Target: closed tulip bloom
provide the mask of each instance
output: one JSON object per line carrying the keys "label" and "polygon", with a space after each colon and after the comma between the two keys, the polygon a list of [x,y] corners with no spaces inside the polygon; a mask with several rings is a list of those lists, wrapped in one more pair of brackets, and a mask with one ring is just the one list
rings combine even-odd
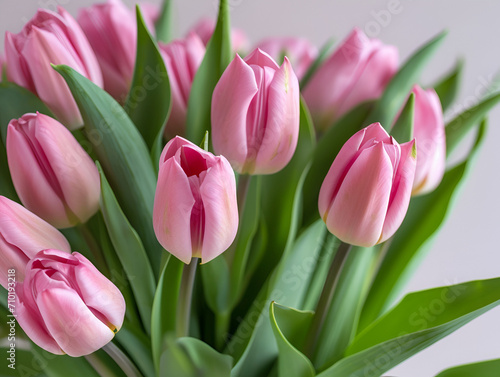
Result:
{"label": "closed tulip bloom", "polygon": [[435,189],[441,181],[445,172],[446,154],[445,126],[443,118],[443,112],[439,98],[434,89],[430,89],[424,90],[416,85],[411,92],[415,94],[414,123],[414,136],[417,143],[418,157],[413,190],[413,195],[427,193]]}
{"label": "closed tulip bloom", "polygon": [[189,264],[193,257],[201,258],[203,264],[208,262],[224,252],[231,244],[235,238],[238,226],[238,214],[236,198],[236,187],[234,173],[228,161],[222,156],[216,156],[203,150],[194,144],[180,137],[175,137],[165,147],[161,156],[158,180],[154,204],[153,223],[157,239],[165,249],[183,262]]}
{"label": "closed tulip bloom", "polygon": [[213,93],[211,118],[212,122],[212,139],[215,152],[223,155],[228,159],[235,170],[243,174],[272,174],[284,168],[293,156],[298,141],[300,110],[299,111],[300,98],[298,80],[287,57],[280,68],[269,55],[257,49],[244,60],[237,55],[224,72]]}
{"label": "closed tulip bloom", "polygon": [[193,81],[197,71],[205,55],[205,47],[199,37],[192,32],[186,39],[174,41],[168,44],[159,44],[169,77],[172,103],[171,112],[165,128],[165,135],[168,140],[177,135],[184,136],[185,132],[186,115],[189,97]]}
{"label": "closed tulip bloom", "polygon": [[27,264],[25,281],[17,284],[15,305],[18,323],[32,341],[45,350],[55,354],[66,354],[73,357],[87,355],[99,349],[112,340],[116,332],[122,327],[125,311],[125,302],[120,290],[94,267],[90,261],[77,252],[71,254],[57,250],[50,249],[41,251]]}
{"label": "closed tulip bloom", "polygon": [[52,68],[51,64],[63,64],[69,66],[98,85],[102,87],[102,75],[96,57],[89,43],[80,27],[71,15],[59,6],[59,14],[41,8],[37,13],[24,27],[20,33],[14,34],[7,32],[5,38],[5,52],[7,64],[7,71],[9,80],[28,89],[40,97],[47,105],[62,123],[70,129],[76,129],[84,124],[78,108],[64,79]]}
{"label": "closed tulip bloom", "polygon": [[319,195],[319,212],[329,231],[344,242],[360,246],[369,247],[387,240],[396,232],[405,217],[411,195],[416,165],[416,152],[415,141],[399,145],[377,122],[353,135],[342,148],[333,163],[321,187]]}
{"label": "closed tulip bloom", "polygon": [[58,228],[70,227],[85,222],[97,212],[99,206],[100,188],[100,181],[97,169],[92,160],[69,131],[61,124],[54,119],[46,115],[39,113],[35,114],[26,114],[18,120],[13,120],[9,123],[6,142],[8,163],[15,188],[22,202],[27,208],[53,225]]}
{"label": "closed tulip bloom", "polygon": [[[188,33],[188,35],[192,32],[198,35],[206,47],[212,36],[216,26],[216,20],[211,18],[202,18],[192,27]],[[231,42],[233,51],[237,51],[236,52],[245,50],[248,45],[248,39],[246,35],[243,30],[236,28],[231,28]]]}
{"label": "closed tulip bloom", "polygon": [[8,269],[14,269],[16,281],[20,282],[24,280],[25,268],[27,264],[39,251],[49,248],[55,248],[68,253],[71,252],[70,245],[64,236],[55,228],[17,203],[3,196],[0,196],[0,284],[7,289],[8,273]]}
{"label": "closed tulip bloom", "polygon": [[105,3],[95,4],[90,7],[82,9],[78,17],[78,22],[85,33],[95,53],[103,74],[104,89],[116,99],[123,102],[127,96],[134,72],[136,53],[137,35],[136,18],[135,13],[124,5],[121,0],[109,0]]}
{"label": "closed tulip bloom", "polygon": [[324,130],[330,126],[345,113],[361,102],[377,98],[381,95],[386,86],[397,70],[398,64],[398,51],[394,46],[384,45],[379,39],[369,39],[360,29],[355,29],[334,53],[320,66],[304,89],[303,94],[314,120],[316,127],[320,130]]}
{"label": "closed tulip bloom", "polygon": [[294,37],[278,37],[267,39],[258,44],[258,49],[259,48],[267,53],[278,62],[285,55],[289,58],[296,74],[299,79],[302,78],[316,58],[318,53],[317,48],[312,45],[307,39]]}

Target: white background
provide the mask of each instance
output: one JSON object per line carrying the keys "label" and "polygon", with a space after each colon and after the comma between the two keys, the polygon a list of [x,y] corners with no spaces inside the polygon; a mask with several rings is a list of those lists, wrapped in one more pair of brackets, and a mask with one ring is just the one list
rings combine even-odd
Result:
{"label": "white background", "polygon": [[[469,106],[482,96],[493,75],[500,70],[500,1],[487,1],[447,0],[438,1],[382,0],[373,1],[323,0],[229,0],[232,9],[233,25],[245,30],[253,43],[266,36],[304,36],[320,47],[331,35],[341,40],[356,25],[387,43],[397,45],[403,60],[417,47],[444,29],[450,30],[446,41],[430,63],[422,78],[422,84],[430,84],[454,65],[458,57],[466,58],[465,75],[460,97],[453,111]],[[491,113],[488,137],[475,168],[458,197],[455,207],[425,260],[408,286],[409,291],[473,280],[500,276],[500,249],[498,245],[500,202],[499,144],[500,136],[500,107]],[[497,308],[385,374],[400,377],[431,377],[448,366],[500,357],[500,308]],[[28,19],[32,17],[38,7],[54,8],[58,3],[75,15],[78,8],[92,3],[92,1],[60,0],[0,0],[0,32],[7,30],[17,32]],[[177,36],[181,36],[202,15],[216,16],[217,0],[176,0],[176,18]]]}

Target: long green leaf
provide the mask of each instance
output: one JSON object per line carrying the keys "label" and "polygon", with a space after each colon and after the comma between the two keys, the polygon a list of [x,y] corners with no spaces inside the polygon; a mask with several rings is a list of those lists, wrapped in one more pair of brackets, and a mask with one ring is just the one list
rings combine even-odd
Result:
{"label": "long green leaf", "polygon": [[427,43],[412,55],[401,68],[392,79],[387,86],[380,100],[376,102],[376,105],[369,117],[370,123],[375,122],[380,122],[383,127],[389,130],[397,113],[402,106],[412,87],[418,79],[425,65],[441,43],[446,35],[446,32],[442,32]]}
{"label": "long green leaf", "polygon": [[438,188],[426,195],[413,198],[410,204],[406,217],[398,231],[390,243],[386,254],[379,269],[364,306],[359,326],[360,330],[366,327],[389,307],[400,293],[411,273],[424,255],[426,248],[433,236],[441,227],[450,209],[458,187],[465,177],[475,154],[483,140],[486,125],[485,121],[480,128],[475,145],[472,149],[468,158],[462,163],[447,172]]}
{"label": "long green leaf", "polygon": [[453,70],[449,74],[444,77],[437,83],[433,86],[435,90],[439,97],[443,110],[446,111],[453,103],[457,98],[461,83],[462,79],[463,69],[463,60],[459,60]]}
{"label": "long green leaf", "polygon": [[173,9],[173,0],[163,0],[160,14],[158,19],[155,25],[156,39],[161,42],[165,43],[169,43],[172,38]]}
{"label": "long green leaf", "polygon": [[147,147],[136,128],[121,106],[105,92],[90,81],[69,67],[56,65],[55,69],[61,74],[68,84],[77,103],[85,123],[84,129],[92,145],[122,209],[134,228],[138,233],[144,245],[155,274],[159,274],[159,265],[162,250],[156,239],[152,224],[152,216],[156,182],[156,178]]}
{"label": "long green leaf", "polygon": [[176,314],[182,274],[184,264],[172,255],[169,255],[160,277],[154,299],[152,310],[152,330],[151,337],[152,351],[155,368],[158,372],[160,369],[160,359],[165,339],[170,335],[175,334],[176,328]]}
{"label": "long green leaf", "polygon": [[500,93],[490,96],[482,101],[478,104],[468,109],[457,116],[447,124],[445,129],[446,137],[446,148],[447,156],[449,156],[458,145],[463,138],[481,121],[492,108],[500,102]]}
{"label": "long green leaf", "polygon": [[392,128],[390,132],[393,137],[400,143],[411,141],[413,139],[414,117],[415,96],[412,92],[409,98],[398,119]]}
{"label": "long green leaf", "polygon": [[311,324],[313,312],[298,311],[272,302],[270,306],[270,319],[279,352],[278,361],[278,377],[315,377],[315,371],[311,361],[295,347],[303,347],[307,334],[307,330]]}
{"label": "long green leaf", "polygon": [[230,356],[221,354],[199,339],[184,337],[170,343],[162,354],[161,359],[160,376],[165,377],[231,377],[232,358]]}
{"label": "long green leaf", "polygon": [[118,342],[125,350],[141,371],[145,377],[155,377],[155,370],[153,362],[150,341],[149,337],[142,332],[135,329],[124,326],[117,334],[115,338]]}
{"label": "long green leaf", "polygon": [[169,80],[164,61],[157,45],[152,36],[145,25],[139,6],[136,6],[137,18],[137,54],[134,74],[130,90],[124,107],[127,113],[140,132],[149,149],[151,150],[158,134],[166,122],[171,106],[170,87]]}
{"label": "long green leaf", "polygon": [[378,376],[455,331],[477,317],[500,304],[500,278],[495,279],[475,281],[452,286],[436,288],[409,294],[393,309],[373,323],[357,336],[347,350],[344,358],[317,376],[320,377],[363,377],[368,373]]}
{"label": "long green leaf", "polygon": [[219,79],[232,58],[232,53],[230,33],[230,16],[228,0],[221,0],[219,4],[219,12],[216,26],[212,36],[208,44],[205,56],[195,76],[191,90],[188,104],[186,128],[186,132],[187,138],[195,143],[199,143],[203,138],[206,131],[211,131],[210,115],[211,113],[211,100],[213,91]]}
{"label": "long green leaf", "polygon": [[436,377],[498,377],[500,369],[500,359],[495,359],[481,362],[458,366],[448,369],[438,374]]}
{"label": "long green leaf", "polygon": [[136,232],[130,224],[121,209],[99,163],[98,165],[101,181],[101,191],[100,206],[109,235],[117,255],[122,265],[129,280],[141,318],[147,332],[151,333],[151,310],[155,289],[155,281],[153,271],[142,243]]}

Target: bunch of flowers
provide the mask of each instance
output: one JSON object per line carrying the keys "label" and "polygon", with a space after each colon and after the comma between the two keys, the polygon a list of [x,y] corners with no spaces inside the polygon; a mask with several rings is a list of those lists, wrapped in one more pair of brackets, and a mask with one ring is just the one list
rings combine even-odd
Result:
{"label": "bunch of flowers", "polygon": [[[117,0],[82,9],[76,20],[61,7],[57,12],[40,9],[18,34],[6,33],[0,100],[0,282],[6,294],[0,305],[1,318],[14,318],[23,331],[1,331],[9,361],[1,375],[86,376],[326,377],[379,376],[500,303],[500,278],[412,293],[395,302],[432,236],[438,231],[485,135],[487,113],[500,99],[497,92],[445,124],[443,114],[457,94],[461,65],[427,90],[416,84],[421,71],[446,34],[440,34],[417,50],[405,63],[399,63],[398,50],[355,29],[335,47],[330,42],[319,51],[303,38],[270,38],[251,51],[242,31],[231,30],[227,0],[220,0],[218,21],[202,20],[183,39],[171,40],[171,0],[160,9],[141,4],[133,11]],[[477,140],[461,161],[452,165],[446,159],[472,129]],[[466,367],[470,374],[486,376],[498,369],[498,359]],[[432,316],[421,316],[418,308],[441,305]],[[460,367],[439,376],[462,376]]]}

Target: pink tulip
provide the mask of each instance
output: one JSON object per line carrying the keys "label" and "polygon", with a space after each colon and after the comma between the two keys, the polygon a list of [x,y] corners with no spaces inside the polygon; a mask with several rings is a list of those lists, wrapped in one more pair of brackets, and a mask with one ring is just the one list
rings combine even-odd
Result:
{"label": "pink tulip", "polygon": [[116,99],[123,102],[127,96],[133,76],[136,56],[137,32],[135,12],[129,9],[119,0],[108,0],[108,3],[95,4],[90,7],[81,10],[77,20],[85,33],[97,57],[103,74],[104,88]]}
{"label": "pink tulip", "polygon": [[380,40],[367,38],[365,34],[359,29],[355,29],[340,46],[322,65],[315,73],[303,91],[304,97],[313,117],[316,127],[320,130],[324,130],[330,126],[345,113],[361,102],[377,98],[381,95],[386,86],[397,70],[398,64],[398,51],[394,46],[384,45]]}
{"label": "pink tulip", "polygon": [[434,89],[423,90],[416,84],[412,90],[415,96],[414,125],[414,136],[417,142],[418,158],[413,189],[413,195],[427,193],[435,189],[441,181],[445,172],[446,154],[445,126],[443,118],[443,113],[440,101]]}
{"label": "pink tulip", "polygon": [[167,122],[165,133],[166,138],[169,139],[177,135],[184,136],[188,102],[192,84],[196,73],[205,55],[205,47],[202,42],[196,34],[192,33],[184,40],[177,40],[167,44],[159,44],[160,50],[163,56],[170,82],[172,105],[170,116]]}
{"label": "pink tulip", "polygon": [[98,85],[102,87],[102,75],[97,60],[91,47],[82,30],[72,16],[59,6],[59,14],[43,9],[38,10],[37,14],[27,23],[19,34],[6,33],[5,40],[5,49],[7,64],[7,71],[9,80],[32,91],[39,96],[41,100],[45,102],[58,119],[70,129],[75,129],[81,127],[83,123],[79,110],[64,79],[52,68],[50,64],[66,64]]}
{"label": "pink tulip", "polygon": [[202,264],[208,262],[219,255],[229,247],[235,238],[238,226],[238,214],[236,198],[236,187],[234,173],[228,161],[222,156],[216,156],[203,150],[194,144],[182,138],[177,136],[166,145],[161,156],[158,181],[154,203],[153,224],[157,239],[164,248],[184,263],[189,264],[193,257],[198,257],[202,259]]}
{"label": "pink tulip", "polygon": [[61,124],[47,115],[38,114],[26,114],[18,120],[13,120],[9,123],[6,142],[8,162],[13,182],[20,199],[27,208],[53,225],[59,228],[69,227],[86,221],[97,212],[99,206],[100,188],[100,179],[97,169],[92,160],[69,131]]}
{"label": "pink tulip", "polygon": [[333,163],[321,187],[319,197],[319,211],[329,231],[344,242],[360,246],[369,247],[384,241],[393,235],[402,223],[408,207],[416,168],[416,154],[415,141],[399,145],[378,123],[374,123],[353,135],[342,148]]}
{"label": "pink tulip", "polygon": [[[188,33],[188,35],[192,32],[198,35],[204,44],[206,46],[211,38],[216,26],[216,20],[209,18],[202,18],[192,27]],[[242,30],[234,27],[231,31],[231,42],[233,51],[237,51],[236,52],[245,50],[248,45],[248,39],[246,35]]]}
{"label": "pink tulip", "polygon": [[71,251],[69,243],[66,239],[59,231],[49,224],[20,205],[3,196],[0,196],[0,284],[7,289],[7,271],[14,268],[16,281],[20,282],[24,280],[25,269],[26,265],[39,251],[49,248],[56,248],[65,252],[70,253]]}
{"label": "pink tulip", "polygon": [[267,53],[274,59],[278,61],[285,55],[289,58],[294,68],[294,70],[298,78],[301,79],[307,71],[316,58],[319,51],[305,38],[285,37],[279,38],[270,38],[259,43],[258,48],[259,48]]}
{"label": "pink tulip", "polygon": [[280,68],[269,55],[258,49],[243,60],[237,55],[224,72],[213,93],[212,102],[212,140],[215,151],[227,157],[234,169],[242,174],[272,174],[284,168],[293,156],[298,141],[300,111],[299,107],[300,97],[298,80],[287,57]]}
{"label": "pink tulip", "polygon": [[48,249],[39,252],[26,266],[26,277],[24,282],[16,284],[16,299],[15,306],[18,323],[34,343],[53,354],[66,354],[73,357],[77,357],[89,354],[99,349],[112,340],[116,332],[122,327],[125,311],[125,301],[117,287],[96,269],[84,256],[76,252],[70,254],[58,250]]}

